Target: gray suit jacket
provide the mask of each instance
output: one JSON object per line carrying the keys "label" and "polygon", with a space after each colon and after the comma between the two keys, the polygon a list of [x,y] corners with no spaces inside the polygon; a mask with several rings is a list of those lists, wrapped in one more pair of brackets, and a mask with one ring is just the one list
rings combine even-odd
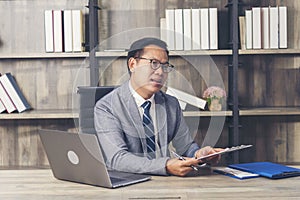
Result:
{"label": "gray suit jacket", "polygon": [[152,174],[167,175],[165,167],[170,155],[168,148],[170,141],[178,153],[185,156],[192,157],[194,152],[200,148],[193,140],[184,119],[177,99],[160,91],[155,94],[156,114],[158,134],[158,138],[160,145],[162,157],[150,160],[146,156],[147,152],[145,135],[141,117],[134,99],[130,91],[128,81],[101,99],[97,102],[94,111],[95,127],[99,140],[108,168],[116,170],[137,173],[145,173]]}

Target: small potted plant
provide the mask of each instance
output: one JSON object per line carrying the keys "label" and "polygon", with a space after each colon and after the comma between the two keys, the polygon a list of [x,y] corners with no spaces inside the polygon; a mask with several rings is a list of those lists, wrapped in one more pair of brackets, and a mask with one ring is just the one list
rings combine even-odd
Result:
{"label": "small potted plant", "polygon": [[221,111],[222,109],[222,105],[225,105],[226,99],[226,94],[225,90],[217,86],[211,86],[206,89],[203,94],[203,98],[207,101],[208,107],[210,111]]}

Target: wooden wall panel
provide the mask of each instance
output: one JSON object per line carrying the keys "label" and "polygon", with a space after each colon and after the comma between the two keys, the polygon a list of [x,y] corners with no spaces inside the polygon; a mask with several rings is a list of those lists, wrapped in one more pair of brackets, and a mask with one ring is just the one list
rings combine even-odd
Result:
{"label": "wooden wall panel", "polygon": [[44,149],[41,143],[40,138],[38,134],[38,130],[45,128],[51,129],[72,131],[75,127],[73,119],[57,120],[37,120],[1,120],[0,123],[0,166],[4,167],[15,166],[31,166],[41,167],[49,165]]}
{"label": "wooden wall panel", "polygon": [[82,65],[83,59],[71,58],[73,59],[44,59],[20,60],[14,59],[2,61],[0,63],[0,73],[6,73],[10,72],[15,78],[21,90],[33,109],[72,109],[72,95],[76,92],[74,88],[77,85],[87,85],[88,81],[87,74],[82,72]]}
{"label": "wooden wall panel", "polygon": [[44,35],[44,10],[49,9],[56,9],[60,10],[65,9],[78,9],[82,10],[85,15],[88,11],[88,9],[84,7],[88,4],[86,0],[81,0],[71,1],[67,0],[53,1],[42,0],[36,1],[16,1],[4,0],[0,1],[1,15],[2,16],[0,20],[1,27],[0,32],[0,53],[38,53],[45,52]]}

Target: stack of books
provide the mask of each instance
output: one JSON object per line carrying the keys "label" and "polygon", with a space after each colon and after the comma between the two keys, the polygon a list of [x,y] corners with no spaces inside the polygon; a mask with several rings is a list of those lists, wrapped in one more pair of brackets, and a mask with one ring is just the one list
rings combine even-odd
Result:
{"label": "stack of books", "polygon": [[287,42],[287,7],[283,6],[278,7],[254,7],[250,10],[245,10],[245,16],[239,16],[240,29],[240,33],[241,49],[280,49],[288,47]]}
{"label": "stack of books", "polygon": [[169,50],[201,50],[218,49],[218,12],[217,8],[202,8],[196,9],[190,8],[192,9],[165,9],[165,18],[160,18],[161,39],[167,42]]}
{"label": "stack of books", "polygon": [[46,52],[83,52],[83,19],[81,10],[45,10],[44,20],[45,24],[45,48]]}
{"label": "stack of books", "polygon": [[0,76],[0,113],[2,113],[6,111],[7,113],[11,113],[15,111],[20,112],[31,109],[31,108],[17,84],[14,78],[11,74],[12,73],[6,73]]}

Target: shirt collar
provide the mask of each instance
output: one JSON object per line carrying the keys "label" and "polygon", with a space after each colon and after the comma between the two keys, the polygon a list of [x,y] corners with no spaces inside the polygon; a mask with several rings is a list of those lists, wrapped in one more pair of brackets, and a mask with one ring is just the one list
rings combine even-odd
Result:
{"label": "shirt collar", "polygon": [[154,102],[154,95],[155,97],[154,93],[150,98],[145,100],[145,99],[136,92],[133,88],[129,80],[129,88],[132,95],[133,96],[138,107],[142,107],[140,106],[146,101],[150,101],[151,103],[152,106]]}

